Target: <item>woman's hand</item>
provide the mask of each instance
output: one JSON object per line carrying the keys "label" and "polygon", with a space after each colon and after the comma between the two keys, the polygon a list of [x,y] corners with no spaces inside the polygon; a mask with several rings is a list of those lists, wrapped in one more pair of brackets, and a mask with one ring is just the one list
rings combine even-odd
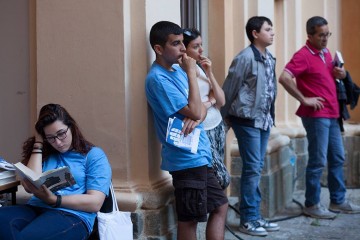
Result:
{"label": "woman's hand", "polygon": [[200,56],[200,58],[199,63],[204,70],[207,74],[211,73],[211,71],[212,63],[210,59],[204,56]]}
{"label": "woman's hand", "polygon": [[211,87],[210,93],[213,97],[215,99],[215,103],[213,104],[211,104],[219,109],[225,104],[225,96],[224,92],[216,80],[214,75],[212,71],[212,63],[210,59],[206,57],[202,56],[200,58],[199,64],[201,65],[205,72],[207,77],[208,77],[210,84],[210,89]]}
{"label": "woman's hand", "polygon": [[23,186],[25,190],[27,193],[31,193],[32,195],[32,192],[29,186],[27,185],[31,184],[32,185],[28,180],[25,179],[20,181],[22,186]]}
{"label": "woman's hand", "polygon": [[38,188],[29,181],[30,180],[25,179],[21,182],[24,188],[28,193],[32,193],[35,196],[51,206],[54,205],[55,205],[57,196],[51,192],[45,185],[43,185],[39,188]]}
{"label": "woman's hand", "polygon": [[[77,194],[62,196],[61,207],[76,210],[90,212],[98,212],[103,204],[105,197],[105,193],[95,190],[89,190],[83,194]],[[39,188],[35,187],[29,180],[23,180],[21,183],[26,191],[33,194],[44,202],[50,206],[54,206],[57,200],[57,196],[53,193],[44,185]]]}
{"label": "woman's hand", "polygon": [[36,129],[35,131],[35,142],[43,143],[43,136],[42,138],[41,134],[38,133]]}

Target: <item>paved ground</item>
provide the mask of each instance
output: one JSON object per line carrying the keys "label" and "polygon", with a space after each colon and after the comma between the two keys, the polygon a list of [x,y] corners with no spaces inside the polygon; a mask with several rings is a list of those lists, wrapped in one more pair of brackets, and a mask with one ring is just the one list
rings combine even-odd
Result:
{"label": "paved ground", "polygon": [[[303,215],[289,220],[279,221],[280,231],[271,233],[266,237],[255,237],[240,233],[238,230],[238,226],[232,226],[231,228],[240,238],[245,240],[268,239],[291,240],[326,240],[330,239],[353,240],[360,239],[360,214],[340,214],[333,220],[322,220],[310,218]],[[297,215],[301,213],[301,209],[298,205],[294,204],[273,219],[280,219],[285,217]],[[349,189],[346,196],[354,203],[360,205],[360,189]],[[327,188],[322,188],[321,201],[327,207],[329,203],[329,197]],[[303,192],[295,193],[293,198],[297,200],[301,203],[305,202]],[[198,231],[199,239],[204,240],[204,225],[201,225]],[[227,240],[235,240],[239,239],[234,236],[228,231],[226,231],[225,238]],[[230,208],[229,211],[233,211]]]}

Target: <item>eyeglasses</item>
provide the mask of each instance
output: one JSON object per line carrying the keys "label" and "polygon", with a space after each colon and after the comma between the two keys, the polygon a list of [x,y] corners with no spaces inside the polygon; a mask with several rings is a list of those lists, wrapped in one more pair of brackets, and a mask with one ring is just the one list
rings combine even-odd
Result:
{"label": "eyeglasses", "polygon": [[61,141],[62,140],[64,140],[67,136],[66,134],[69,128],[69,126],[66,130],[58,133],[54,136],[50,136],[45,138],[47,142],[48,141],[50,143],[54,143],[56,139],[56,138]]}
{"label": "eyeglasses", "polygon": [[321,39],[329,38],[332,34],[333,33],[329,32],[327,33],[322,33],[318,35]]}

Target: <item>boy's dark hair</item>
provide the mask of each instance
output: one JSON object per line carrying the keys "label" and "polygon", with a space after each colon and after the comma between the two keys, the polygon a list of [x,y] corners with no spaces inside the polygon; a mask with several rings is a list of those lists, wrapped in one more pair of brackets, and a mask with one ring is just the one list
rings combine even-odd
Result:
{"label": "boy's dark hair", "polygon": [[200,35],[201,37],[201,33],[195,28],[187,28],[185,29],[184,30],[183,35],[184,37],[183,42],[185,46],[186,48],[190,42],[195,39],[199,37]]}
{"label": "boy's dark hair", "polygon": [[255,42],[254,41],[254,38],[252,34],[253,30],[257,31],[255,32],[260,32],[262,26],[266,21],[270,26],[274,26],[273,25],[270,19],[266,17],[262,16],[252,16],[248,21],[245,28],[247,36],[251,43]]}
{"label": "boy's dark hair", "polygon": [[178,25],[174,23],[167,21],[160,21],[153,25],[150,31],[150,35],[149,36],[151,46],[154,50],[154,46],[157,45],[164,47],[168,39],[168,36],[171,34],[179,35],[183,33],[183,29]]}
{"label": "boy's dark hair", "polygon": [[309,19],[308,20],[306,24],[306,31],[308,35],[314,35],[316,32],[316,27],[320,27],[328,24],[327,20],[322,17],[318,16],[314,16]]}

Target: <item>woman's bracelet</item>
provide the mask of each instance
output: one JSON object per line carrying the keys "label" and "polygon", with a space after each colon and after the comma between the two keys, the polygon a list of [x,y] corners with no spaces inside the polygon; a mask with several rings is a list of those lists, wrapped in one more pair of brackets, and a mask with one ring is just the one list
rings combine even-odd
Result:
{"label": "woman's bracelet", "polygon": [[52,206],[53,208],[57,208],[61,206],[62,198],[62,196],[60,195],[56,195],[57,199],[56,198],[56,203],[53,205]]}
{"label": "woman's bracelet", "polygon": [[44,148],[41,146],[42,147],[36,146],[34,144],[33,149],[42,150]]}

